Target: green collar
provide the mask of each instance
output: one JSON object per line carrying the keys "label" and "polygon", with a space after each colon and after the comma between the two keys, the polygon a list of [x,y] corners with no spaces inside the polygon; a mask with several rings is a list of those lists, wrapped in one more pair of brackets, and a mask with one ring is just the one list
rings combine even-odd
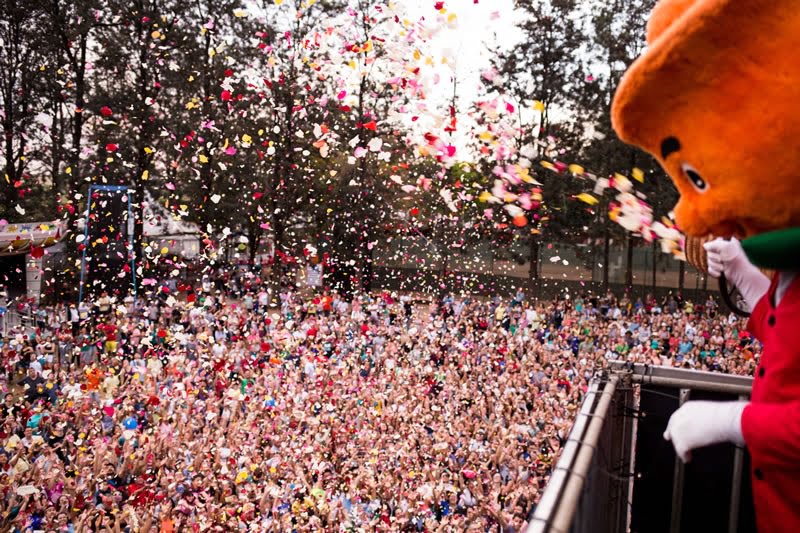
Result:
{"label": "green collar", "polygon": [[800,226],[761,234],[743,240],[741,244],[750,262],[760,268],[773,270],[795,272],[800,271]]}

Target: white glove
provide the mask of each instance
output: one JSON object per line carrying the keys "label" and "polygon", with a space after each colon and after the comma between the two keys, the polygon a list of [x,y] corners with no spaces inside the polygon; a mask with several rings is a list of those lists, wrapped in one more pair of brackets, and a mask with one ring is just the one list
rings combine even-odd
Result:
{"label": "white glove", "polygon": [[751,312],[759,301],[769,289],[771,281],[756,267],[749,262],[739,241],[735,238],[728,240],[719,238],[704,244],[704,248],[707,252],[708,272],[712,277],[719,278],[722,273],[737,288],[744,298]]}
{"label": "white glove", "polygon": [[733,402],[689,401],[676,411],[671,417],[664,435],[665,440],[672,442],[677,454],[683,462],[688,462],[691,458],[691,450],[710,445],[725,442],[731,442],[740,446],[745,446],[741,428],[741,415],[748,402]]}

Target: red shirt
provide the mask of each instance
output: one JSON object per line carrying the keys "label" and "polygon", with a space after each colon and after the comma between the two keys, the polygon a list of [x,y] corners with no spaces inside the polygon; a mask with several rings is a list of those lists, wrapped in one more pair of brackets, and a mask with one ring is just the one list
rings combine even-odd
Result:
{"label": "red shirt", "polygon": [[142,507],[154,500],[155,495],[149,487],[143,483],[134,481],[126,487],[129,500],[135,507]]}
{"label": "red shirt", "polygon": [[103,324],[98,327],[105,335],[107,341],[117,341],[117,327],[112,324]]}
{"label": "red shirt", "polygon": [[800,275],[793,281],[776,309],[773,303],[778,276],[776,275],[768,292],[758,303],[748,323],[748,329],[763,345],[763,350],[755,376],[750,403],[744,410],[741,423],[743,435],[752,457],[751,473],[758,532],[800,531]]}

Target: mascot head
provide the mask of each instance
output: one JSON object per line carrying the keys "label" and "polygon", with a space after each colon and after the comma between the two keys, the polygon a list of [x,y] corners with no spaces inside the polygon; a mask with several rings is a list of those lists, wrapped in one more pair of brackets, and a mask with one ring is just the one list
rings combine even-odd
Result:
{"label": "mascot head", "polygon": [[657,158],[681,192],[675,211],[678,226],[690,236],[749,237],[787,228],[800,228],[800,62],[800,0],[663,0],[655,7],[648,25],[648,50],[629,68],[618,89],[612,106],[612,121],[621,140],[641,147]]}

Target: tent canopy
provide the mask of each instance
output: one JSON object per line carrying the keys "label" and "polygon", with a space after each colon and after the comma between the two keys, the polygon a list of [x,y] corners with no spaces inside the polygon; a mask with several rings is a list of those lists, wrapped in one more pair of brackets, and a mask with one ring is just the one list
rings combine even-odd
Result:
{"label": "tent canopy", "polygon": [[30,253],[34,248],[46,248],[59,242],[64,236],[66,232],[61,221],[52,221],[48,222],[38,222],[0,225],[0,256],[24,254]]}

